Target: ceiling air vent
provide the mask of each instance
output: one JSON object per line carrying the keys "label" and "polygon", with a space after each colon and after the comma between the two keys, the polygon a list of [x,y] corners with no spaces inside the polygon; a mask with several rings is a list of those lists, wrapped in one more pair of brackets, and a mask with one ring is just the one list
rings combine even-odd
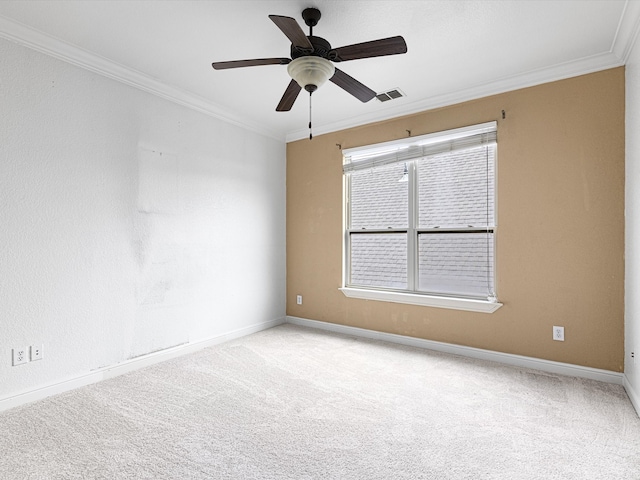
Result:
{"label": "ceiling air vent", "polygon": [[397,89],[394,89],[389,91],[377,94],[376,97],[379,101],[384,102],[406,96],[401,90]]}

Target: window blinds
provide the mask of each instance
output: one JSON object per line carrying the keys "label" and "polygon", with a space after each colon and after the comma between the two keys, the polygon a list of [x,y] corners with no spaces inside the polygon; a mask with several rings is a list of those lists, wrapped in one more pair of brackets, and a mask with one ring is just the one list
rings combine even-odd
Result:
{"label": "window blinds", "polygon": [[424,157],[450,152],[469,149],[484,146],[497,144],[497,122],[494,121],[478,125],[424,135],[391,142],[350,149],[343,151],[343,173],[348,173],[359,170],[374,168],[379,166],[408,161]]}

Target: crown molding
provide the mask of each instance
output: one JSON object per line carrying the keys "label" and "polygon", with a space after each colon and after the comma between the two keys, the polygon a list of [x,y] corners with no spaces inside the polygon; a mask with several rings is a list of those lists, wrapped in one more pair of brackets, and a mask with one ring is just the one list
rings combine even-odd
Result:
{"label": "crown molding", "polygon": [[[450,94],[436,95],[416,102],[408,103],[406,99],[401,101],[395,107],[387,106],[383,109],[337,122],[323,125],[314,125],[314,135],[316,136],[355,127],[434,109],[520,89],[622,66],[626,64],[640,31],[640,1],[626,0],[610,51],[576,60],[500,79]],[[305,128],[288,133],[285,141],[290,142],[307,138],[308,132]]]}
{"label": "crown molding", "polygon": [[621,60],[623,64],[626,64],[633,48],[640,29],[640,2],[627,0],[612,44],[611,51]]}
{"label": "crown molding", "polygon": [[[621,66],[625,63],[611,51],[578,60],[561,64],[548,68],[536,70],[475,86],[471,88],[448,94],[437,95],[412,103],[400,100],[398,105],[330,124],[320,125],[314,125],[314,137],[324,134],[413,114],[520,89]],[[308,130],[302,129],[287,134],[285,141],[289,142],[303,139],[308,137]]]}
{"label": "crown molding", "polygon": [[[627,0],[624,7],[610,51],[581,59],[500,79],[453,93],[437,95],[414,102],[404,99],[394,106],[386,105],[369,113],[322,125],[314,125],[315,136],[382,121],[524,88],[617,67],[625,65],[633,48],[640,29],[640,2]],[[289,142],[308,138],[308,129],[300,129],[287,133],[283,139],[282,135],[256,122],[251,122],[201,97],[161,82],[141,72],[112,61],[8,18],[0,16],[0,37],[147,92],[186,107],[253,132],[276,140]]]}
{"label": "crown molding", "polygon": [[139,89],[191,109],[261,135],[282,141],[284,137],[258,123],[249,122],[203,98],[157,80],[141,72],[117,63],[20,23],[0,15],[0,37],[74,65]]}

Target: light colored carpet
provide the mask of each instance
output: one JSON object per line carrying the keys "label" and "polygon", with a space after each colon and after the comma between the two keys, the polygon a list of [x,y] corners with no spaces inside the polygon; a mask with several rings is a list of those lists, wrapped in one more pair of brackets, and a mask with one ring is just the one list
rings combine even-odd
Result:
{"label": "light colored carpet", "polygon": [[343,336],[290,325],[285,325],[0,414],[0,479],[476,479],[640,479],[640,422],[622,387],[588,380],[559,376],[396,345]]}

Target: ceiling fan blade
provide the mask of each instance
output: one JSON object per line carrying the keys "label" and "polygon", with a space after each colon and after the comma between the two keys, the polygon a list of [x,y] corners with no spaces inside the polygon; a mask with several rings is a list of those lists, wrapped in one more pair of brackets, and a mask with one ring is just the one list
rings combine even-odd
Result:
{"label": "ceiling fan blade", "polygon": [[291,80],[291,81],[286,90],[275,111],[290,111],[301,89],[299,85],[295,80]]}
{"label": "ceiling fan blade", "polygon": [[311,52],[315,49],[296,20],[290,17],[274,15],[269,15],[269,17],[287,37],[295,47]]}
{"label": "ceiling fan blade", "polygon": [[333,61],[344,61],[388,55],[402,54],[407,52],[407,46],[403,36],[396,36],[383,39],[345,46],[335,49],[331,52],[337,57]]}
{"label": "ceiling fan blade", "polygon": [[258,59],[240,60],[234,61],[216,62],[212,63],[212,67],[217,70],[245,67],[267,65],[273,65],[277,64],[281,65],[285,65],[291,62],[290,58],[269,58],[265,59]]}
{"label": "ceiling fan blade", "polygon": [[376,92],[375,92],[360,82],[342,71],[336,68],[334,74],[329,80],[363,102],[367,102],[376,96]]}

